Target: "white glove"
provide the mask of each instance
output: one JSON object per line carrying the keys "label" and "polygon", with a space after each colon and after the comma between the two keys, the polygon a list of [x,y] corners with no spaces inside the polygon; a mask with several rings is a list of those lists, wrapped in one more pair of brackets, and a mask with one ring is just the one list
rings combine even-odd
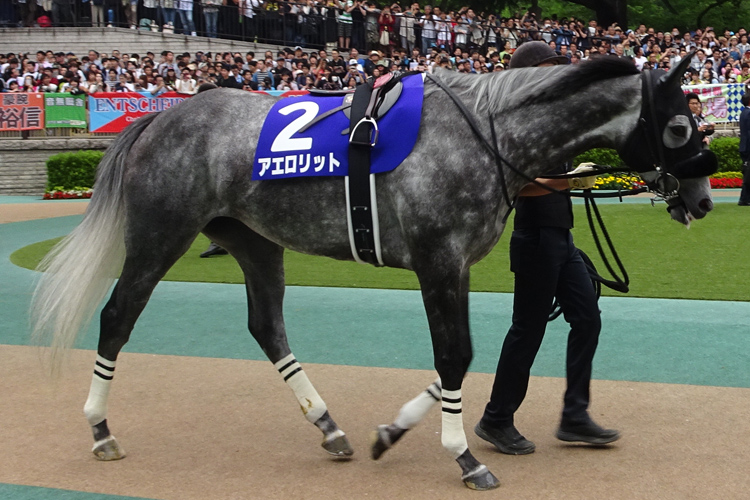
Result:
{"label": "white glove", "polygon": [[[593,176],[567,178],[570,189],[591,189],[595,184],[597,174],[591,175]],[[574,174],[578,174],[590,172],[594,172],[597,170],[592,166],[596,164],[589,162],[585,163],[582,163],[570,173]]]}

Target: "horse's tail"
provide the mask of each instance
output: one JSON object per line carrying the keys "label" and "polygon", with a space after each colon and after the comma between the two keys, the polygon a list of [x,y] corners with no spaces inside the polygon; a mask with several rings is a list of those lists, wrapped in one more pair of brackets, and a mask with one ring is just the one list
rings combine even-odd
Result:
{"label": "horse's tail", "polygon": [[137,120],[122,132],[110,146],[99,164],[92,198],[82,222],[44,257],[37,269],[43,272],[36,286],[31,305],[32,339],[37,343],[52,344],[52,373],[59,373],[65,349],[72,346],[79,332],[89,324],[97,307],[122,269],[125,256],[124,227],[124,202],[122,186],[125,160],[134,142],[158,114],[153,113]]}

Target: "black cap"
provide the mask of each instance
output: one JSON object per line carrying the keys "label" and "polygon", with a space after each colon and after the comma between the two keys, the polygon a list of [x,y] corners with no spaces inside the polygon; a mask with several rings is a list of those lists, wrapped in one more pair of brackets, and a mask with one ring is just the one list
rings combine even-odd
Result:
{"label": "black cap", "polygon": [[567,57],[558,55],[547,43],[540,41],[531,41],[523,44],[514,52],[511,58],[510,65],[511,69],[537,66],[544,63],[561,64],[567,64],[569,61]]}

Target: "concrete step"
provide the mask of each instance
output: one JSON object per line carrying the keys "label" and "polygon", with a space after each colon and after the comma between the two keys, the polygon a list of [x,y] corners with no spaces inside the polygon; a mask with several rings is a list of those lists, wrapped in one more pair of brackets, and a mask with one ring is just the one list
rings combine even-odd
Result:
{"label": "concrete step", "polygon": [[211,52],[239,52],[243,54],[248,51],[259,53],[269,50],[276,51],[280,46],[205,37],[135,30],[124,28],[0,28],[0,52],[5,53],[34,52],[41,50],[72,52],[80,58],[91,49],[110,54],[112,50],[143,55],[148,51],[158,54],[166,49],[177,53],[189,52],[192,56],[196,51]]}

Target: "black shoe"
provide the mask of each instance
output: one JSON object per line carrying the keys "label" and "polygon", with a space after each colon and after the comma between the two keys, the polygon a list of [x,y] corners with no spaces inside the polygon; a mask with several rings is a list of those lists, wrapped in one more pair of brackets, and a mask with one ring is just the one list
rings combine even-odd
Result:
{"label": "black shoe", "polygon": [[741,206],[750,206],[750,202],[738,202],[738,205]]}
{"label": "black shoe", "polygon": [[500,452],[511,455],[523,455],[535,452],[535,444],[521,435],[513,425],[499,429],[483,426],[481,421],[474,427],[475,434],[481,438],[497,447]]}
{"label": "black shoe", "polygon": [[602,445],[611,443],[620,439],[620,434],[617,430],[611,429],[604,429],[591,420],[587,422],[579,423],[568,423],[562,422],[555,436],[560,440],[568,442],[581,442],[596,445]]}
{"label": "black shoe", "polygon": [[205,258],[209,257],[213,255],[224,255],[228,254],[227,250],[221,247],[215,243],[211,242],[207,250],[200,254],[200,258]]}

